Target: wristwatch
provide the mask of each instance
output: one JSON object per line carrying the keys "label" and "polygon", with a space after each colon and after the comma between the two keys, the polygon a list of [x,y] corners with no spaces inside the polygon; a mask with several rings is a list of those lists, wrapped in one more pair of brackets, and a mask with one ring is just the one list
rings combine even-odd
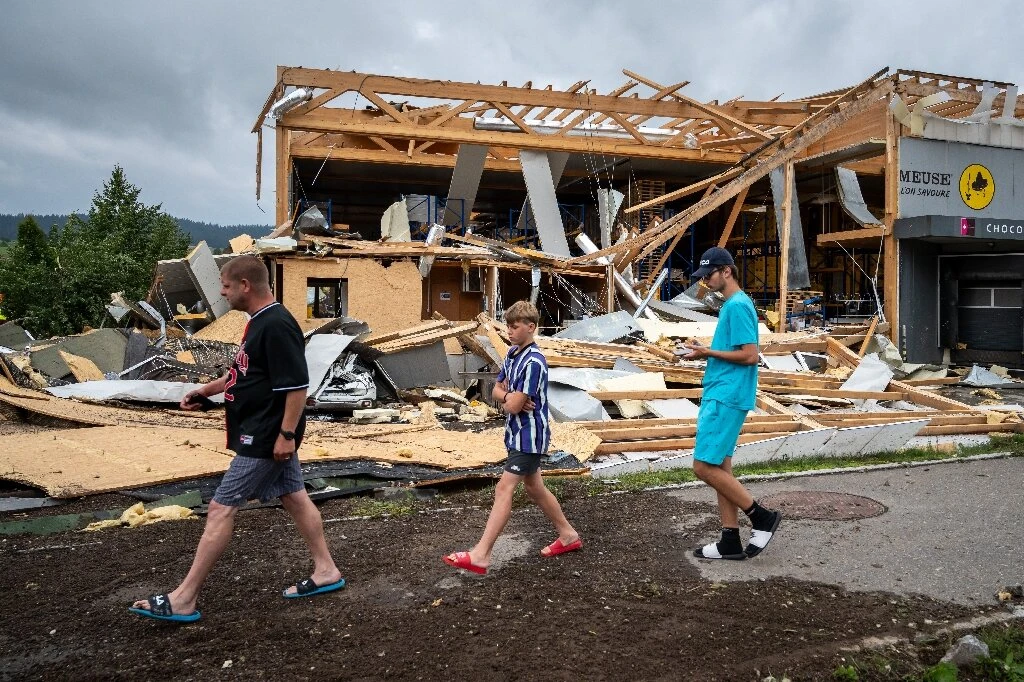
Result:
{"label": "wristwatch", "polygon": [[290,431],[281,429],[280,433],[285,439],[289,441],[294,440],[296,435],[294,431]]}

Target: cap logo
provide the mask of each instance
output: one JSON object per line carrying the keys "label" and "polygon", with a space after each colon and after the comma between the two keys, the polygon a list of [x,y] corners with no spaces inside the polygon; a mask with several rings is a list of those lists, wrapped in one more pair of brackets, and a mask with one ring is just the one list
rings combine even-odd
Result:
{"label": "cap logo", "polygon": [[708,259],[702,259],[700,262],[701,266],[708,265],[710,264],[710,260]]}

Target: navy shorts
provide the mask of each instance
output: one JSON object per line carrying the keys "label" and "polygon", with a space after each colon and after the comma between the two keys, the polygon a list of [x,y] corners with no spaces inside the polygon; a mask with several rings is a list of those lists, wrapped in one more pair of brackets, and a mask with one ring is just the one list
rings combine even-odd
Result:
{"label": "navy shorts", "polygon": [[527,453],[512,449],[510,449],[504,466],[504,471],[520,476],[526,476],[535,472],[539,469],[542,457],[541,453]]}
{"label": "navy shorts", "polygon": [[243,456],[235,456],[214,495],[213,500],[223,505],[237,507],[252,499],[257,499],[262,503],[305,489],[298,457],[294,455],[287,460],[280,462],[270,458],[259,458]]}

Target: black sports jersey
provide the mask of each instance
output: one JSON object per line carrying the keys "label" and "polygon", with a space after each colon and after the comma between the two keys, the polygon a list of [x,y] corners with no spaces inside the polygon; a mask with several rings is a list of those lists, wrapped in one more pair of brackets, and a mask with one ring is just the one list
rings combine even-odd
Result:
{"label": "black sports jersey", "polygon": [[[280,431],[284,414],[286,393],[295,390],[306,389],[309,383],[302,332],[292,315],[281,305],[275,302],[255,312],[247,324],[240,347],[229,373],[224,393],[227,427],[227,447],[242,456],[269,458],[273,456],[273,448]],[[297,439],[303,435],[305,424],[304,411],[295,430]]]}

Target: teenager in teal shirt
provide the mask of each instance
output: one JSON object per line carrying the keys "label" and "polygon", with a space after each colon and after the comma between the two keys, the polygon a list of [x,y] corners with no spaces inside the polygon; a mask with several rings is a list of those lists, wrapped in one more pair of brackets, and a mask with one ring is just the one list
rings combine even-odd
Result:
{"label": "teenager in teal shirt", "polygon": [[[725,297],[711,346],[707,347],[694,342],[686,344],[690,352],[686,359],[706,359],[702,397],[697,422],[693,469],[696,476],[716,490],[722,525],[721,540],[694,550],[697,558],[740,560],[758,555],[772,538],[781,521],[781,513],[762,508],[732,474],[732,458],[747,412],[754,409],[759,359],[757,317],[752,301],[739,287],[737,269],[731,255],[725,249],[714,247],[702,254],[699,269],[692,275],[703,280],[705,287]],[[749,542],[745,548],[740,540],[738,514],[742,508],[753,528]]]}

